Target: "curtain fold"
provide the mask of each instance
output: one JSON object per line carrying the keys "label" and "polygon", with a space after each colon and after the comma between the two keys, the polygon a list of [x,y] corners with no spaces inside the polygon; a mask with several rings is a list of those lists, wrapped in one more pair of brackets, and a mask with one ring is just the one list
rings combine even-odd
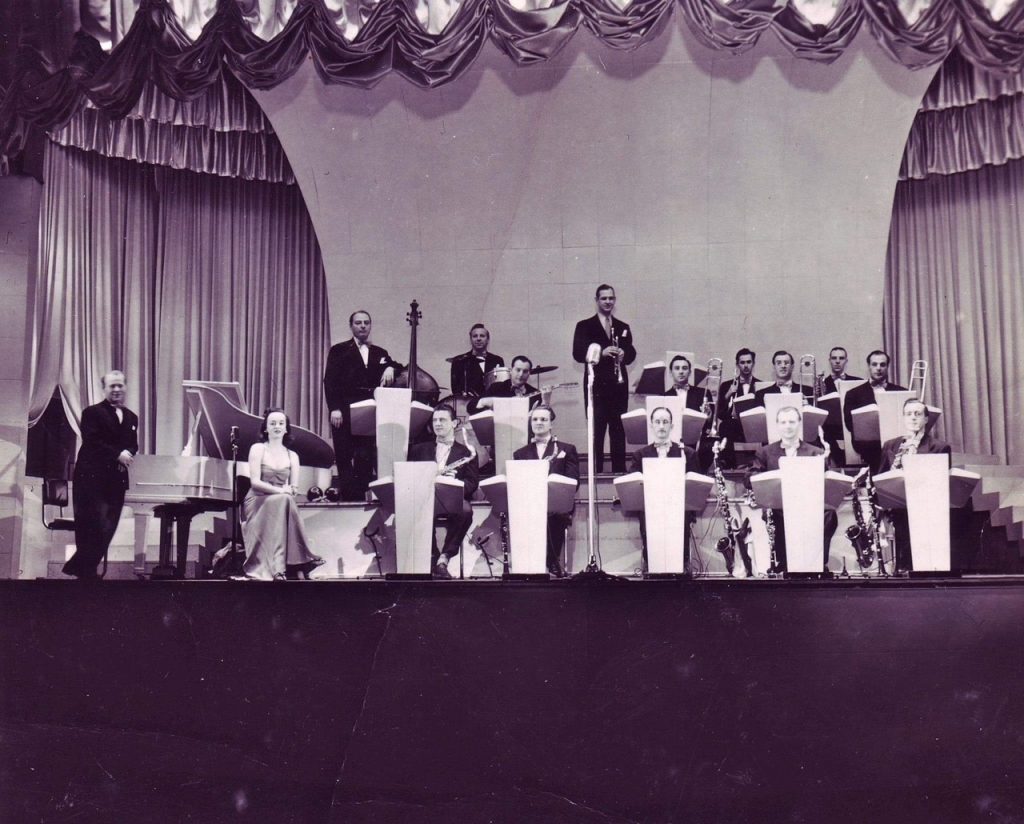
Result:
{"label": "curtain fold", "polygon": [[897,184],[887,257],[887,279],[883,327],[885,345],[904,375],[915,358],[929,361],[929,401],[944,409],[943,430],[956,449],[972,453],[998,454],[1011,463],[1024,463],[1024,422],[1020,389],[1024,379],[1024,281],[1024,160],[1000,166]]}
{"label": "curtain fold", "polygon": [[321,381],[329,334],[324,271],[316,238],[298,187],[214,177],[115,159],[50,143],[47,150],[36,286],[34,291],[30,426],[42,415],[56,385],[61,389],[74,422],[80,418],[81,408],[100,399],[99,375],[112,368],[123,368],[129,380],[130,405],[140,413],[140,444],[144,451],[175,455],[185,442],[186,417],[181,383],[183,379],[239,380],[252,410],[258,412],[268,405],[283,405],[296,423],[321,433],[324,427]]}

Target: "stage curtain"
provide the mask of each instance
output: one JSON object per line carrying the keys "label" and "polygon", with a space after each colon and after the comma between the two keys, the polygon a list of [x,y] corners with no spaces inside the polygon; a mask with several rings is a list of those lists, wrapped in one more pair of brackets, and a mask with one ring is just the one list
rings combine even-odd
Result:
{"label": "stage curtain", "polygon": [[887,280],[884,319],[884,340],[904,378],[914,358],[927,359],[930,367],[928,401],[944,410],[942,429],[957,450],[1001,456],[1011,463],[1024,463],[1024,420],[1021,387],[1024,381],[1024,217],[1024,160],[955,175],[938,175],[897,184],[887,258]]}
{"label": "stage curtain", "polygon": [[[271,88],[289,78],[307,58],[325,82],[369,88],[393,71],[422,88],[437,87],[463,74],[489,38],[516,63],[524,65],[551,58],[583,26],[610,48],[634,49],[658,36],[674,12],[707,47],[737,53],[751,48],[770,31],[797,57],[826,62],[839,58],[865,24],[891,58],[912,69],[940,62],[956,48],[968,63],[996,77],[1011,77],[1024,68],[1024,0],[942,0],[837,0],[561,0],[307,0],[139,0],[119,0],[106,20],[82,28],[66,61],[42,43],[54,33],[41,24],[22,33],[17,63],[0,101],[0,155],[20,151],[29,123],[45,129],[60,128],[88,99],[113,118],[130,113],[149,81],[175,100],[193,100],[217,85],[226,69],[251,88]],[[90,32],[113,46],[108,55]],[[121,38],[119,26],[130,16],[131,25]]]}
{"label": "stage curtain", "polygon": [[270,406],[282,406],[296,424],[324,433],[323,369],[329,342],[326,284],[318,245],[299,187],[228,179],[158,168],[156,176],[160,207],[157,234],[156,300],[161,316],[156,344],[160,427],[156,445],[160,453],[181,450],[186,423],[181,380],[239,380],[251,411],[258,414]]}
{"label": "stage curtain", "polygon": [[1006,77],[994,77],[982,71],[954,52],[942,65],[925,95],[909,134],[899,174],[900,180],[921,179],[933,174],[951,174],[978,169],[986,165],[998,165],[1024,157],[1024,72]]}
{"label": "stage curtain", "polygon": [[238,380],[253,412],[270,405],[283,405],[296,423],[318,432],[325,431],[320,381],[329,340],[324,272],[316,239],[298,187],[221,178],[145,165],[51,144],[47,148],[37,279],[32,297],[33,328],[30,425],[41,417],[56,385],[61,391],[71,420],[77,425],[83,407],[102,398],[98,376],[112,368],[122,368],[128,376],[130,404],[140,413],[140,445],[144,451],[176,455],[184,445],[187,429],[181,379]]}

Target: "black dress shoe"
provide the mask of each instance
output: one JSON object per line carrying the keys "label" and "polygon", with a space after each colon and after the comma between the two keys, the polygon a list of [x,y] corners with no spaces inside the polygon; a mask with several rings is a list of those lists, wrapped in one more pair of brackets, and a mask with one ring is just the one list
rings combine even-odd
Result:
{"label": "black dress shoe", "polygon": [[554,578],[562,578],[566,577],[566,573],[558,561],[548,565],[548,571]]}
{"label": "black dress shoe", "polygon": [[437,579],[447,580],[451,580],[452,577],[448,569],[448,565],[438,563],[433,570],[433,577]]}

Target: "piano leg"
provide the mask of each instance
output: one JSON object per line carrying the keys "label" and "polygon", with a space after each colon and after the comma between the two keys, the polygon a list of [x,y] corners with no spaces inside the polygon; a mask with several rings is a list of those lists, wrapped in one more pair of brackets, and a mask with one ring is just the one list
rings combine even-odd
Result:
{"label": "piano leg", "polygon": [[182,579],[186,578],[186,569],[188,549],[188,544],[192,517],[192,514],[187,512],[180,512],[177,518],[177,540],[176,577]]}
{"label": "piano leg", "polygon": [[145,575],[147,547],[146,541],[150,516],[150,512],[143,510],[138,510],[134,513],[134,570],[137,575]]}
{"label": "piano leg", "polygon": [[175,520],[174,513],[166,506],[154,508],[154,513],[159,519],[159,560],[158,564],[151,573],[151,580],[164,580],[176,578],[177,571],[171,560],[172,533]]}

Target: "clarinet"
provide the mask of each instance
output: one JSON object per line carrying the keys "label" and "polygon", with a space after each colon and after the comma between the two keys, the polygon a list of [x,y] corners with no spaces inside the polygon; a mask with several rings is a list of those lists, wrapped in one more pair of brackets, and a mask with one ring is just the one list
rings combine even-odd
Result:
{"label": "clarinet", "polygon": [[770,567],[768,573],[768,577],[780,577],[783,573],[779,565],[776,549],[776,528],[773,511],[769,508],[762,509],[762,518],[764,522],[768,539],[770,558]]}
{"label": "clarinet", "polygon": [[724,521],[727,534],[717,540],[716,550],[723,555],[729,575],[733,574],[736,550],[739,550],[748,577],[753,577],[752,563],[746,545],[746,536],[749,531],[749,520],[745,519],[741,526],[738,517],[734,518],[730,511],[725,480],[717,458],[723,446],[723,441],[716,441],[712,448],[713,457],[712,462],[717,508]]}
{"label": "clarinet", "polygon": [[500,526],[500,533],[502,548],[502,555],[503,577],[508,577],[510,574],[510,538],[508,518],[508,514],[503,512],[499,514]]}
{"label": "clarinet", "polygon": [[890,577],[886,569],[882,549],[882,539],[880,527],[880,513],[877,496],[877,489],[874,484],[872,476],[869,470],[865,481],[870,515],[869,527],[878,561],[878,572],[881,577]]}

